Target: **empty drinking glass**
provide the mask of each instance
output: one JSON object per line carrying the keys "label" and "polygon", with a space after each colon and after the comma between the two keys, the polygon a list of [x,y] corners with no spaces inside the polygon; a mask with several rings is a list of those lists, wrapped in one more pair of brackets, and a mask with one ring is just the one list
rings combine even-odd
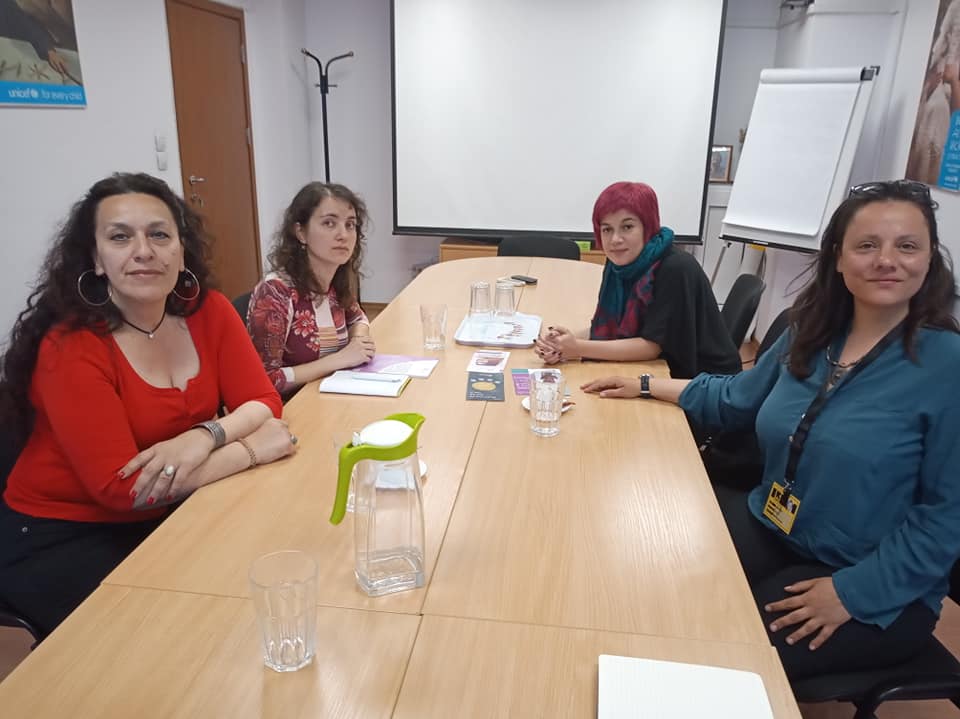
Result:
{"label": "empty drinking glass", "polygon": [[533,432],[539,436],[546,437],[556,436],[560,430],[559,425],[564,395],[564,381],[561,371],[557,369],[540,369],[529,371],[530,383],[530,392],[529,397],[531,422],[530,427]]}
{"label": "empty drinking glass", "polygon": [[445,347],[445,335],[447,312],[447,306],[443,304],[421,304],[420,310],[423,332],[423,347],[428,350],[439,350]]}
{"label": "empty drinking glass", "polygon": [[491,304],[490,286],[488,282],[484,281],[479,281],[471,283],[471,295],[470,308],[469,312],[470,316],[478,316],[489,315],[492,309]]}
{"label": "empty drinking glass", "polygon": [[317,582],[317,563],[309,554],[295,550],[285,550],[264,555],[252,563],[249,575],[252,596],[263,639],[265,665],[278,672],[296,671],[313,661],[316,646]]}
{"label": "empty drinking glass", "polygon": [[511,281],[498,280],[495,289],[495,313],[497,316],[510,317],[515,313],[515,307],[516,303],[515,296],[515,284]]}

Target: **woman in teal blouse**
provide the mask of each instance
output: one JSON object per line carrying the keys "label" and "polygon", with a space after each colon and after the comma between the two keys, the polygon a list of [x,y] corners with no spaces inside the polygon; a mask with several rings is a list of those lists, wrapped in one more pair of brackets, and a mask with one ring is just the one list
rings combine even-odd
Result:
{"label": "woman in teal blouse", "polygon": [[830,219],[810,281],[792,307],[789,331],[747,372],[727,377],[702,374],[692,380],[649,379],[649,392],[642,391],[641,380],[613,377],[590,382],[583,389],[605,396],[650,396],[679,403],[695,422],[713,429],[733,430],[755,425],[765,461],[763,482],[748,495],[717,487],[718,500],[771,638],[790,678],[881,666],[904,660],[923,646],[932,631],[948,588],[947,575],[960,554],[960,336],[951,311],[955,279],[940,247],[930,190],[917,182],[874,182],[854,188]]}

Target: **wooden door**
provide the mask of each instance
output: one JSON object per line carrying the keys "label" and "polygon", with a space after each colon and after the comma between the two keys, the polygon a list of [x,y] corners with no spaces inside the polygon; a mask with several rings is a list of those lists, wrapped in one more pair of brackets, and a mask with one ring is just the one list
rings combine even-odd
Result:
{"label": "wooden door", "polygon": [[245,36],[242,10],[203,0],[166,0],[166,7],[184,193],[186,199],[201,214],[212,237],[212,267],[221,290],[231,299],[251,290],[261,276],[261,269],[248,89],[245,60]]}

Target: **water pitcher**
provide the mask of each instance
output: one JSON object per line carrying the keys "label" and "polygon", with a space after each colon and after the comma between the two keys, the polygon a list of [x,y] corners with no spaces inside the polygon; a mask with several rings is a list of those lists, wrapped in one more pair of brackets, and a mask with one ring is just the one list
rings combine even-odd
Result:
{"label": "water pitcher", "polygon": [[345,514],[352,473],[354,486],[355,572],[358,584],[371,597],[424,586],[424,527],[419,464],[417,453],[418,431],[425,417],[413,413],[393,414],[369,425],[359,432],[354,433],[352,442],[340,449],[337,494],[330,522],[339,525]]}

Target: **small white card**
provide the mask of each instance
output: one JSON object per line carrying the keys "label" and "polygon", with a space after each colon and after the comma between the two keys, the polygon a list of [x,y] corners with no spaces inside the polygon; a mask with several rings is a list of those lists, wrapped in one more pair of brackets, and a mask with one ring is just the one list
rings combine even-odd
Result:
{"label": "small white card", "polygon": [[486,350],[482,350],[474,353],[467,368],[467,372],[496,373],[503,373],[510,355],[510,351]]}

